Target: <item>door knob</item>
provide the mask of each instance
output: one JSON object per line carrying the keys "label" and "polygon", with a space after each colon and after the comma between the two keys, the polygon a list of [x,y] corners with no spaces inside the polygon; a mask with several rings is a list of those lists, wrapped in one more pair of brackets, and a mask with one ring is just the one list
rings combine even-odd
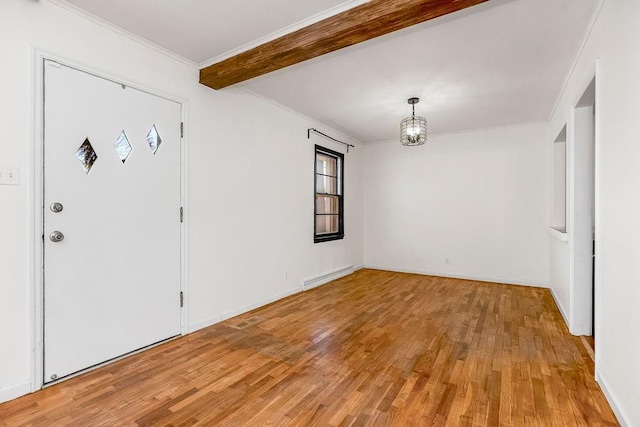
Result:
{"label": "door knob", "polygon": [[62,211],[63,210],[63,206],[61,203],[57,202],[50,204],[50,210],[55,213],[58,213]]}
{"label": "door knob", "polygon": [[62,232],[58,231],[54,231],[49,235],[49,239],[53,242],[56,243],[61,242],[64,238],[64,236]]}

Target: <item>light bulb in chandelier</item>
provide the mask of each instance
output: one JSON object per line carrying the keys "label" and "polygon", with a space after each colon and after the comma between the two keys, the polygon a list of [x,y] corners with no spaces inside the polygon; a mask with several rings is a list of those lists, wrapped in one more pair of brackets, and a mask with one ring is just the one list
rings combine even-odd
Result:
{"label": "light bulb in chandelier", "polygon": [[409,127],[407,129],[407,136],[409,140],[413,142],[417,141],[418,138],[419,140],[420,132],[420,128],[414,125],[416,124],[414,123]]}

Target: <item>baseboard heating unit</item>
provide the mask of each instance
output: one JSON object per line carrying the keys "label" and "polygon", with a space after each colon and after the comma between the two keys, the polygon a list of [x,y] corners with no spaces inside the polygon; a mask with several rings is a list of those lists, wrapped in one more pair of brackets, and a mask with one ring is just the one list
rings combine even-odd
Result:
{"label": "baseboard heating unit", "polygon": [[335,271],[318,276],[314,278],[308,279],[303,281],[302,286],[303,290],[308,290],[319,286],[327,283],[331,281],[348,275],[354,272],[354,266],[348,266]]}

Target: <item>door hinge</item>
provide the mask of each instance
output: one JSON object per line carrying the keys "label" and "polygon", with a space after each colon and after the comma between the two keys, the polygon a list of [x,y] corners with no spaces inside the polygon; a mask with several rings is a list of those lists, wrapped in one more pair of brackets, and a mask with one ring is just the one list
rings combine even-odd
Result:
{"label": "door hinge", "polygon": [[183,138],[184,136],[184,124],[182,121],[180,124],[180,137]]}
{"label": "door hinge", "polygon": [[180,222],[183,223],[184,216],[184,212],[183,207],[180,207]]}
{"label": "door hinge", "polygon": [[184,301],[184,296],[182,290],[180,293],[180,307],[183,307]]}

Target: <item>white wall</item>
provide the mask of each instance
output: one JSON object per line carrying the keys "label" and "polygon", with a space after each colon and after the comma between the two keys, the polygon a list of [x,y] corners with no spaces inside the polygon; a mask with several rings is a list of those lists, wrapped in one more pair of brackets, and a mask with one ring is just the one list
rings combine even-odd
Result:
{"label": "white wall", "polygon": [[[189,112],[187,125],[189,196],[187,211],[189,239],[189,323],[193,326],[203,325],[264,300],[296,290],[301,279],[351,264],[363,263],[361,191],[362,147],[355,148],[346,158],[346,240],[312,245],[312,142],[306,140],[306,127],[322,125],[285,111],[238,90],[213,91],[197,84],[197,70],[44,1],[3,0],[0,9],[0,52],[4,60],[0,69],[0,125],[4,135],[0,144],[0,166],[20,167],[20,186],[0,186],[0,401],[28,389],[30,370],[30,263],[33,237],[29,217],[38,208],[31,201],[33,171],[31,142],[33,47],[39,47],[60,56],[186,100]],[[529,125],[432,137],[424,147],[406,148],[390,142],[365,147],[366,261],[370,265],[519,283],[546,284],[547,276],[556,295],[568,290],[565,281],[568,258],[560,247],[553,250],[549,277],[547,229],[549,224],[550,146],[593,76],[599,57],[596,165],[597,292],[596,299],[596,374],[622,422],[640,426],[640,310],[636,309],[640,298],[640,192],[640,119],[640,3],[636,0],[606,0],[596,23],[548,125]],[[274,205],[274,212],[255,211],[266,203]],[[270,193],[261,193],[263,182],[270,183]],[[284,221],[256,222],[266,216]],[[284,269],[290,269],[289,280],[283,280]],[[238,129],[243,129],[244,139],[236,137]],[[269,180],[259,179],[269,172]]]}
{"label": "white wall", "polygon": [[[640,174],[637,169],[640,163],[640,51],[640,4],[637,0],[605,0],[599,15],[563,92],[551,121],[546,141],[552,141],[563,124],[569,122],[572,108],[576,106],[598,67],[596,90],[596,268],[596,376],[599,382],[622,423],[628,425],[640,425],[640,407],[637,403],[640,392],[640,288],[640,219]],[[550,284],[556,294],[569,292],[567,283],[552,278]],[[551,261],[560,270],[565,269],[569,260],[565,253],[557,251],[557,259]]]}
{"label": "white wall", "polygon": [[365,265],[372,267],[518,284],[547,286],[549,274],[549,252],[547,234],[550,208],[548,195],[550,184],[549,147],[544,140],[544,131],[548,125],[543,123],[431,136],[425,145],[417,147],[403,147],[397,141],[369,144],[365,148]]}
{"label": "white wall", "polygon": [[40,207],[32,200],[36,173],[33,169],[34,151],[31,146],[33,113],[34,47],[96,70],[184,100],[187,104],[186,140],[188,147],[188,203],[186,207],[188,234],[188,288],[189,330],[203,326],[267,301],[299,290],[302,280],[349,265],[363,264],[362,191],[362,149],[358,146],[345,156],[345,240],[313,244],[313,144],[318,143],[343,152],[342,146],[320,139],[307,140],[306,128],[315,127],[341,138],[338,132],[302,116],[285,110],[234,87],[218,91],[199,85],[197,68],[176,60],[47,1],[3,0],[0,9],[0,51],[3,61],[0,71],[0,125],[4,135],[0,144],[0,166],[20,167],[20,186],[0,186],[0,224],[3,230],[0,245],[0,402],[29,391],[32,335],[30,327],[32,271],[30,267],[34,239],[30,216],[35,215]]}

